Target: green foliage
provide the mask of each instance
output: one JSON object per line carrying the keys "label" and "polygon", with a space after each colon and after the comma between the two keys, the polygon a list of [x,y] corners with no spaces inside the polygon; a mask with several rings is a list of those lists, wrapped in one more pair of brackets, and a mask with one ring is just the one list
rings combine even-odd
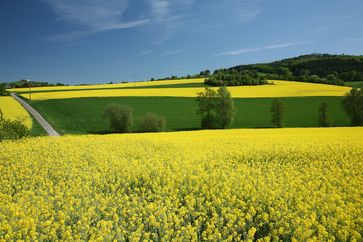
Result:
{"label": "green foliage", "polygon": [[278,98],[277,98],[273,100],[270,111],[272,114],[272,120],[271,120],[274,125],[279,128],[283,127],[283,122],[285,110],[285,107],[282,101]]}
{"label": "green foliage", "polygon": [[201,127],[204,129],[216,128],[215,120],[216,118],[216,106],[217,92],[210,88],[205,88],[205,91],[197,94],[197,98],[196,100],[198,104],[198,107],[197,114],[201,116]]}
{"label": "green foliage", "polygon": [[166,124],[165,118],[156,114],[152,113],[148,113],[140,119],[139,124],[139,131],[144,132],[159,132],[164,131]]}
{"label": "green foliage", "polygon": [[0,83],[0,96],[8,95],[8,92],[6,90],[6,83]]}
{"label": "green foliage", "polygon": [[326,101],[322,101],[319,106],[319,121],[318,119],[319,126],[324,127],[330,127],[331,125],[331,121],[329,120],[328,113],[328,103]]}
{"label": "green foliage", "polygon": [[208,70],[202,71],[198,74],[200,75],[198,76],[207,77],[211,74],[210,70],[206,69]]}
{"label": "green foliage", "polygon": [[253,85],[260,85],[267,84],[267,80],[265,79],[263,75],[258,74],[258,72],[254,71],[239,71],[231,69],[231,70],[224,69],[220,69],[220,70],[215,71],[212,76],[205,80],[205,84],[213,86],[232,86]]}
{"label": "green foliage", "polygon": [[353,81],[363,81],[363,56],[336,55],[322,54],[312,54],[310,55],[305,55],[293,58],[267,63],[260,64],[242,65],[231,68],[229,70],[246,71],[256,71],[261,74],[265,74],[267,79],[274,79],[291,80],[338,85],[344,85],[344,82]]}
{"label": "green foliage", "polygon": [[363,88],[359,89],[355,87],[345,96],[345,97],[342,101],[342,106],[346,113],[350,116],[352,126],[362,126],[363,124]]}
{"label": "green foliage", "polygon": [[235,113],[235,109],[234,105],[233,100],[230,93],[225,86],[223,86],[219,88],[217,92],[216,107],[217,112],[216,113],[216,121],[217,127],[225,129],[226,128],[232,124]]}
{"label": "green foliage", "polygon": [[347,86],[361,88],[363,88],[363,81],[358,81],[354,82],[347,82],[345,83],[346,85]]}
{"label": "green foliage", "polygon": [[9,87],[12,88],[25,88],[29,87],[29,84],[30,84],[31,87],[37,87],[54,86],[65,86],[65,84],[59,83],[59,82],[55,84],[46,82],[30,81],[30,83],[26,80],[23,80],[25,79],[14,82],[8,83]]}
{"label": "green foliage", "polygon": [[103,114],[103,117],[109,120],[110,127],[115,131],[117,132],[126,133],[131,132],[133,124],[133,109],[128,106],[124,105],[114,104],[110,104],[105,107]]}
{"label": "green foliage", "polygon": [[201,128],[206,129],[222,128],[224,129],[231,125],[235,114],[235,109],[234,105],[233,100],[230,93],[225,86],[221,86],[217,92],[210,88],[206,88],[205,91],[197,94],[197,99],[198,107],[197,114],[201,116]]}
{"label": "green foliage", "polygon": [[0,141],[9,140],[11,140],[23,138],[29,135],[30,131],[21,121],[17,120],[12,120],[6,119],[3,115],[3,114],[0,108]]}

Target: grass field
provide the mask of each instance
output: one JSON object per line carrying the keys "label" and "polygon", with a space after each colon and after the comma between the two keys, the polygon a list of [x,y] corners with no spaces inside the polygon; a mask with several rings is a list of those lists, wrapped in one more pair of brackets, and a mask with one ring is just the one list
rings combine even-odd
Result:
{"label": "grass field", "polygon": [[0,240],[51,241],[63,240],[68,241],[141,241],[145,240],[162,241],[251,241],[355,241],[361,241],[363,233],[363,203],[362,199],[363,163],[363,128],[298,128],[292,129],[226,130],[147,134],[75,136],[33,138],[20,141],[2,143],[0,149]]}
{"label": "grass field", "polygon": [[[291,97],[314,96],[343,96],[352,88],[339,86],[320,84],[298,82],[286,81],[270,81],[274,84],[251,86],[238,86],[228,87],[229,90],[234,98],[274,97]],[[69,98],[96,97],[111,97],[134,96],[140,97],[147,96],[182,97],[196,97],[197,93],[205,91],[203,87],[193,87],[167,88],[134,88],[112,89],[79,90],[75,91],[43,92],[37,92],[32,94],[32,100],[62,99]],[[27,93],[20,94],[25,98],[30,98]]]}
{"label": "grass field", "polygon": [[363,81],[360,81],[356,82],[345,82],[346,85],[352,87],[363,88]]}
{"label": "grass field", "polygon": [[[77,134],[88,133],[101,133],[106,132],[109,128],[106,120],[103,120],[101,116],[104,108],[107,104],[114,103],[129,105],[134,109],[136,122],[143,115],[147,112],[153,112],[165,116],[167,123],[166,130],[182,130],[199,129],[200,125],[200,119],[196,114],[197,104],[194,98],[162,97],[111,97],[107,98],[89,98],[67,99],[58,99],[39,101],[32,101],[31,105],[41,112],[48,121],[60,132]],[[344,126],[349,125],[349,120],[341,108],[340,104],[342,97],[302,97],[298,98],[282,98],[287,108],[285,125],[288,127],[312,127],[317,126],[318,108],[321,101],[327,101],[329,105],[329,114],[335,126]],[[272,127],[271,121],[270,107],[273,99],[269,98],[253,98],[249,99],[234,99],[237,110],[235,120],[232,126],[234,128],[251,128]]]}

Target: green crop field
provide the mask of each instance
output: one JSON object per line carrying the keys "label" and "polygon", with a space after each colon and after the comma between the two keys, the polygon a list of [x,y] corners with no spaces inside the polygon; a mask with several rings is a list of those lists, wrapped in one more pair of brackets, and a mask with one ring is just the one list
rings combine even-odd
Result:
{"label": "green crop field", "polygon": [[33,136],[43,136],[48,134],[45,131],[36,120],[32,117],[31,117],[33,121],[32,124],[31,130],[30,131],[30,135]]}
{"label": "green crop field", "polygon": [[359,88],[363,88],[363,81],[356,81],[354,82],[345,82],[346,86],[356,87]]}
{"label": "green crop field", "polygon": [[[197,105],[194,98],[162,97],[108,97],[106,98],[89,98],[59,99],[39,101],[30,101],[31,105],[41,112],[44,116],[56,129],[62,133],[80,134],[89,133],[108,133],[109,129],[107,121],[102,118],[102,113],[104,108],[107,104],[114,103],[128,105],[134,109],[135,124],[141,116],[148,112],[153,112],[165,117],[167,122],[166,131],[179,130],[191,130],[200,128],[200,118],[196,115]],[[345,126],[349,125],[349,120],[341,108],[340,104],[342,97],[297,97],[292,98],[281,98],[286,105],[286,110],[285,127],[317,127],[318,107],[321,101],[327,101],[329,105],[329,114],[334,126]],[[272,98],[247,98],[245,99],[234,99],[235,106],[237,107],[237,111],[234,122],[231,128],[251,128],[272,127],[270,109]],[[137,131],[137,124],[135,128]]]}

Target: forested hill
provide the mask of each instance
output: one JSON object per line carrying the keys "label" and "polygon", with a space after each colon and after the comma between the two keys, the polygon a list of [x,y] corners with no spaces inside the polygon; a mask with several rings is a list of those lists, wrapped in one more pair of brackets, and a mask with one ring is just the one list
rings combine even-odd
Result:
{"label": "forested hill", "polygon": [[337,82],[337,84],[342,81],[346,82],[359,81],[363,81],[363,56],[340,55],[320,54],[311,54],[309,55],[303,55],[298,57],[286,59],[269,63],[242,65],[236,66],[228,69],[230,70],[247,71],[256,71],[259,73],[266,73],[270,79],[294,79],[303,81],[320,82]]}

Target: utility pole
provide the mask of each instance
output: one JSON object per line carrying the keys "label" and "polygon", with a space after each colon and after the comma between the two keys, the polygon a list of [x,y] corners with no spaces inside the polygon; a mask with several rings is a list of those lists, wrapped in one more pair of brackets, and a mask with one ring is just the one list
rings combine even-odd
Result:
{"label": "utility pole", "polygon": [[135,73],[133,76],[134,88],[136,88],[135,79]]}
{"label": "utility pole", "polygon": [[26,79],[26,80],[28,84],[29,90],[29,100],[31,100],[31,83],[29,78]]}

